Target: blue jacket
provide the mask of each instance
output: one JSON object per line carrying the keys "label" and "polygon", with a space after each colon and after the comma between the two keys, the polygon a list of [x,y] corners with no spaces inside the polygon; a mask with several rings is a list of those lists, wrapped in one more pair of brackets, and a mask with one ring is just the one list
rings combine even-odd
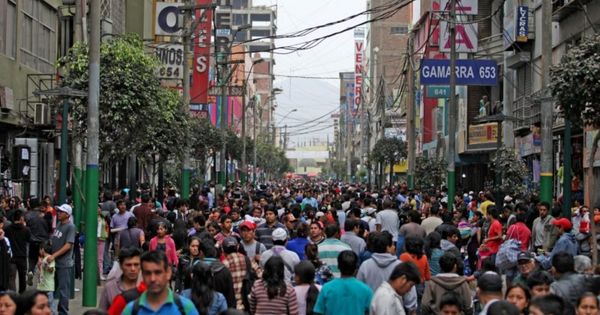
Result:
{"label": "blue jacket", "polygon": [[544,269],[550,269],[552,261],[553,256],[558,253],[563,252],[570,253],[574,258],[578,253],[578,243],[574,235],[570,232],[564,232],[557,241],[554,246],[554,247],[548,256],[537,256],[536,258]]}

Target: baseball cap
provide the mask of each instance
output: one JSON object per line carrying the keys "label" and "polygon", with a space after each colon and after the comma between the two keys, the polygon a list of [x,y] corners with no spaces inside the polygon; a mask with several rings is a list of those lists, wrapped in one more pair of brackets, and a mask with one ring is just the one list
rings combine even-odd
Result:
{"label": "baseball cap", "polygon": [[255,223],[251,221],[245,220],[238,226],[239,229],[246,228],[250,230],[254,230],[256,228],[256,224]]}
{"label": "baseball cap", "polygon": [[525,251],[523,251],[519,253],[517,257],[517,261],[520,262],[525,261],[529,261],[534,258],[534,255],[532,253]]}
{"label": "baseball cap", "polygon": [[319,218],[325,215],[324,212],[320,211],[318,211],[315,215],[316,218]]}
{"label": "baseball cap", "polygon": [[273,241],[283,241],[287,240],[287,232],[282,228],[278,228],[273,231],[272,236]]}
{"label": "baseball cap", "polygon": [[236,238],[231,236],[229,236],[224,239],[222,244],[223,246],[223,248],[232,247],[236,247],[238,244],[238,242]]}
{"label": "baseball cap", "polygon": [[513,199],[510,195],[506,195],[504,198],[504,202],[510,203],[510,201],[511,203]]}
{"label": "baseball cap", "polygon": [[477,283],[478,288],[482,291],[487,292],[502,292],[502,278],[498,274],[494,272],[488,271],[483,274],[478,278]]}
{"label": "baseball cap", "polygon": [[57,211],[65,212],[66,213],[70,216],[72,215],[72,208],[71,206],[67,204],[64,204],[57,207],[56,208]]}
{"label": "baseball cap", "polygon": [[569,230],[572,228],[572,224],[571,223],[568,219],[564,218],[562,218],[554,220],[552,224],[555,226],[562,228],[565,230]]}

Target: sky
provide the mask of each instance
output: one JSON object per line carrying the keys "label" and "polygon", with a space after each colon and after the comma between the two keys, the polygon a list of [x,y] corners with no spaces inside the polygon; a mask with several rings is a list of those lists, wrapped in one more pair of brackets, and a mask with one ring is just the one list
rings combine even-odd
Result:
{"label": "sky", "polygon": [[[314,48],[286,55],[275,54],[275,63],[274,72],[276,76],[275,86],[285,90],[277,99],[279,105],[275,112],[275,121],[278,126],[285,125],[298,125],[312,120],[330,112],[339,106],[339,79],[310,79],[320,83],[310,82],[301,82],[309,79],[290,79],[281,75],[331,77],[338,78],[339,72],[348,71],[353,71],[354,39],[353,31],[348,31],[326,40]],[[277,5],[277,34],[282,35],[298,31],[310,27],[338,20],[366,10],[366,0],[254,0],[253,5]],[[290,146],[314,137],[326,140],[328,135],[333,142],[333,127],[320,130],[332,122],[328,120],[322,124],[309,123],[303,131],[290,131]],[[275,43],[277,47],[298,43],[335,32],[367,20],[364,15],[348,22],[318,30],[302,38],[290,39],[278,39]],[[290,113],[294,109],[298,110]]]}

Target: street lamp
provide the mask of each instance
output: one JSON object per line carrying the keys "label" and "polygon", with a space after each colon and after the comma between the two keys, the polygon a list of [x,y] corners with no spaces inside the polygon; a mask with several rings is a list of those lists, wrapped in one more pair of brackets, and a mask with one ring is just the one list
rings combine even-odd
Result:
{"label": "street lamp", "polygon": [[[255,65],[264,61],[263,57],[253,61],[248,73],[244,82],[243,92],[242,109],[242,130],[241,135],[243,148],[242,146],[242,160],[241,162],[242,166],[241,181],[244,185],[246,182],[247,169],[246,156],[246,91],[248,83],[249,78]],[[254,138],[256,135],[254,131]],[[253,120],[255,122],[255,116]]]}

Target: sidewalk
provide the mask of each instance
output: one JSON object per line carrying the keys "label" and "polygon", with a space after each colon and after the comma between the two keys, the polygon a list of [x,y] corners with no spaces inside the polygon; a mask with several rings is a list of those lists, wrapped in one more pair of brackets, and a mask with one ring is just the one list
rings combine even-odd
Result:
{"label": "sidewalk", "polygon": [[[75,288],[79,289],[80,290],[75,292],[75,297],[69,301],[69,304],[70,314],[75,314],[80,315],[84,313],[84,312],[88,310],[95,309],[95,307],[83,307],[82,304],[82,298],[83,294],[82,290],[83,286],[83,281],[81,280],[75,280]],[[97,289],[97,296],[99,296],[102,291],[103,287],[104,286],[98,286]]]}

